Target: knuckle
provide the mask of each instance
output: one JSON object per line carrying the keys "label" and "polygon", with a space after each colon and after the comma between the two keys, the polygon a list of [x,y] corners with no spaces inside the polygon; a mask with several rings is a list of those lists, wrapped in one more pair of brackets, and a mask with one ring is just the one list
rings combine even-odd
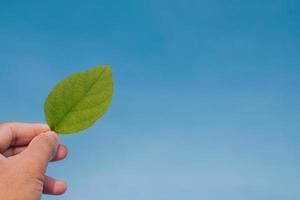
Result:
{"label": "knuckle", "polygon": [[[2,149],[8,146],[7,141],[10,141],[11,144],[9,145],[14,145],[14,137],[11,127],[8,123],[0,123],[0,132],[2,140],[1,138],[0,143],[0,150],[1,152],[5,149]],[[6,139],[3,139],[4,138]]]}
{"label": "knuckle", "polygon": [[11,129],[11,127],[9,123],[0,123],[0,129]]}
{"label": "knuckle", "polygon": [[0,127],[7,126],[9,124],[6,122],[0,122]]}

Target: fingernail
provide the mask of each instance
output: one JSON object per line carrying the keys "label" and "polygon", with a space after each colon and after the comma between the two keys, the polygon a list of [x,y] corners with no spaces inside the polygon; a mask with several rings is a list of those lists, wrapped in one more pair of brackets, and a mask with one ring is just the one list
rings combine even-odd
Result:
{"label": "fingernail", "polygon": [[58,133],[56,133],[52,131],[47,131],[49,132],[45,132],[50,135],[52,136],[50,137],[53,137],[57,142],[58,143],[59,142],[59,138],[57,134]]}
{"label": "fingernail", "polygon": [[48,124],[40,123],[35,124],[39,126],[40,126],[46,130],[50,130],[50,126],[49,128]]}

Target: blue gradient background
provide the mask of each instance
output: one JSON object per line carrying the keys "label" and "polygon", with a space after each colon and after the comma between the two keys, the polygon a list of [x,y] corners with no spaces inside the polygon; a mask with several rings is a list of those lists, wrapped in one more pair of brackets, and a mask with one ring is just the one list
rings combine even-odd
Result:
{"label": "blue gradient background", "polygon": [[67,193],[60,197],[44,196],[44,200],[64,199],[85,200],[227,200],[291,200],[300,199],[300,122],[300,0],[263,0],[241,1],[204,0],[170,1],[157,0],[141,1],[137,0],[119,1],[49,1],[8,1],[0,0],[0,121],[44,122],[43,103],[48,93],[57,82],[71,73],[100,64],[110,64],[113,70],[115,85],[115,93],[110,109],[102,119],[84,133],[60,137],[69,148],[69,156],[65,161],[51,164],[47,174],[68,180],[69,185]]}

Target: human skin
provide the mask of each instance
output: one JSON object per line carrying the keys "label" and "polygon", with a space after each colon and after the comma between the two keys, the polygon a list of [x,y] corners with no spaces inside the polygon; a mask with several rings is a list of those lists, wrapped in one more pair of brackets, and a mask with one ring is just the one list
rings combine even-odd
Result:
{"label": "human skin", "polygon": [[67,185],[64,181],[55,179],[45,175],[46,170],[49,162],[61,160],[65,158],[67,154],[67,147],[59,143],[59,139],[56,133],[50,131],[48,126],[43,124],[17,123],[0,123],[0,199],[11,200],[37,200],[41,199],[42,194],[59,195],[64,193],[67,189]]}

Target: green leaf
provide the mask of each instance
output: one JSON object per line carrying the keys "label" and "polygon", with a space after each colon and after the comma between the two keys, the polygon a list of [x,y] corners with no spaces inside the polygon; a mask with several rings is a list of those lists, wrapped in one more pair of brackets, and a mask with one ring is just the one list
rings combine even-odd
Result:
{"label": "green leaf", "polygon": [[58,83],[49,94],[45,102],[44,107],[45,117],[48,124],[52,130],[58,133],[65,134],[79,132],[93,125],[106,111],[111,101],[113,93],[113,83],[111,70],[109,66],[98,66],[82,72],[78,72],[67,77]]}

